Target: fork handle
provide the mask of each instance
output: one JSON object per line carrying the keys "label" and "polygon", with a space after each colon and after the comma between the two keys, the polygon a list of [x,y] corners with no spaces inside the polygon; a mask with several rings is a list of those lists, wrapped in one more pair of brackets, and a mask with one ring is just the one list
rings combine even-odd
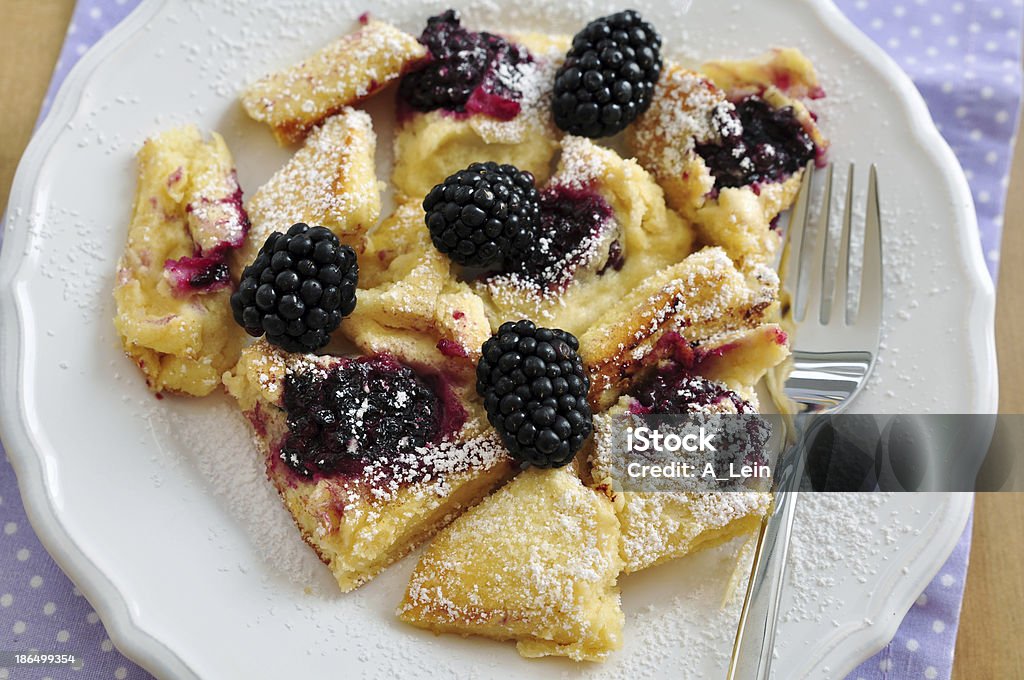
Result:
{"label": "fork handle", "polygon": [[750,576],[734,643],[727,680],[767,680],[770,674],[774,650],[775,637],[798,495],[797,491],[803,471],[802,430],[796,442],[781,455],[773,511],[762,520]]}
{"label": "fork handle", "polygon": [[776,494],[776,510],[762,521],[751,578],[748,585],[729,669],[728,680],[768,680],[771,669],[778,615],[786,570],[788,550],[798,496],[797,491]]}

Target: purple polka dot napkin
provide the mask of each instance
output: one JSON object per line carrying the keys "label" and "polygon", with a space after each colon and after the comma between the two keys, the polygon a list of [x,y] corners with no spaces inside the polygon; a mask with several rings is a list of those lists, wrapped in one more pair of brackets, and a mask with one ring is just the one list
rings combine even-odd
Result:
{"label": "purple polka dot napkin", "polygon": [[[1024,0],[982,0],[955,2],[932,0],[837,0],[838,7],[906,69],[927,101],[933,117],[965,168],[977,208],[981,239],[989,270],[996,276],[1004,204],[1021,92],[1021,31]],[[143,679],[151,676],[116,651],[95,612],[43,549],[26,518],[12,468],[4,455],[0,471],[0,650],[38,650],[78,654],[80,667],[0,668],[0,680],[86,678]],[[849,680],[949,679],[970,545],[969,525],[951,556],[908,613],[893,641],[849,676]],[[135,7],[139,0],[79,0],[43,108],[44,115],[59,85],[78,58]]]}

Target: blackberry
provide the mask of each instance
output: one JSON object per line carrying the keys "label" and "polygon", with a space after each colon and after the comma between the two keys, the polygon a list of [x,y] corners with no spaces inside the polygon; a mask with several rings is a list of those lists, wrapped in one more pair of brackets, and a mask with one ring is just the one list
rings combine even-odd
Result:
{"label": "blackberry", "polygon": [[721,141],[717,143],[696,145],[695,150],[704,160],[715,178],[716,188],[739,187],[765,181],[779,181],[799,170],[815,157],[817,147],[798,119],[792,107],[774,108],[759,96],[749,96],[736,104],[734,110],[720,109],[714,119]]}
{"label": "blackberry", "polygon": [[[462,27],[459,12],[450,9],[440,15],[430,18],[419,40],[427,47],[432,58],[422,69],[408,74],[401,81],[399,95],[414,110],[426,112],[442,109],[463,113],[467,111],[467,105],[476,92],[477,97],[490,95],[506,102],[505,108],[514,108],[513,117],[519,107],[512,105],[519,96],[515,81],[516,66],[530,61],[530,55],[525,49],[491,33],[470,31]],[[509,117],[497,111],[499,119]]]}
{"label": "blackberry", "polygon": [[553,111],[556,124],[566,133],[594,138],[611,135],[623,130],[650,106],[654,88],[662,69],[661,36],[636,11],[628,10],[594,20],[575,36],[565,61],[556,74],[554,85]]}
{"label": "blackberry", "polygon": [[439,439],[441,433],[443,409],[441,401],[427,383],[411,369],[399,363],[388,354],[347,360],[326,372],[314,370],[291,373],[286,378],[283,397],[289,431],[281,446],[281,459],[301,475],[355,473],[367,462],[384,459],[397,459]]}
{"label": "blackberry", "polygon": [[497,333],[484,343],[477,369],[477,390],[483,399],[489,422],[495,427],[511,454],[525,466],[560,467],[570,462],[592,430],[592,414],[587,399],[590,383],[578,354],[579,344],[575,336],[562,330],[542,328],[527,320],[502,324]]}
{"label": "blackberry", "polygon": [[351,313],[355,307],[358,266],[354,250],[341,244],[330,230],[319,226],[311,228],[303,223],[296,223],[284,234],[276,232],[269,236],[252,263],[244,269],[238,289],[229,299],[235,320],[252,336],[266,335],[268,341],[290,352],[312,352],[326,345],[343,317]]}
{"label": "blackberry", "polygon": [[534,240],[540,221],[539,196],[531,173],[519,170],[513,166],[488,162],[474,164],[450,176],[430,191],[424,199],[425,221],[435,247],[456,262],[465,266],[497,269],[506,259],[516,258],[526,251]]}

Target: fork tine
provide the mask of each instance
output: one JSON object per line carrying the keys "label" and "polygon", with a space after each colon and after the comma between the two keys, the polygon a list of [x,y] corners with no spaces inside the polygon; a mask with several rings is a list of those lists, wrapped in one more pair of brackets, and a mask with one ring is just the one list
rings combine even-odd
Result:
{"label": "fork tine", "polygon": [[882,258],[880,202],[878,194],[876,165],[872,164],[870,168],[865,225],[862,269],[860,291],[852,316],[848,314],[848,324],[856,323],[861,312],[872,312],[881,315],[882,303],[883,266]]}
{"label": "fork tine", "polygon": [[[850,316],[848,302],[848,284],[850,272],[850,263],[849,250],[852,227],[853,209],[853,197],[855,166],[851,161],[849,165],[842,229],[839,239],[839,252],[837,257],[833,291],[827,293],[823,301],[823,309],[826,301],[830,308],[833,304],[837,304],[843,311],[843,318],[846,323],[850,323]],[[823,311],[823,316],[822,323],[827,323]]]}
{"label": "fork tine", "polygon": [[[818,228],[813,235],[813,253],[808,257],[803,251],[808,248],[808,240],[806,232],[802,243],[793,319],[799,322],[803,322],[807,309],[813,302],[820,304],[823,274],[827,264],[825,255],[826,251],[827,232],[829,231],[833,172],[833,166],[830,165],[827,172],[822,203],[822,211],[818,221]],[[809,279],[805,287],[804,283],[805,277]]]}
{"label": "fork tine", "polygon": [[814,164],[812,160],[806,166],[797,198],[792,210],[785,237],[787,242],[784,249],[784,256],[783,269],[785,276],[784,289],[791,291],[795,294],[800,267],[803,237],[808,219],[808,205],[814,171]]}

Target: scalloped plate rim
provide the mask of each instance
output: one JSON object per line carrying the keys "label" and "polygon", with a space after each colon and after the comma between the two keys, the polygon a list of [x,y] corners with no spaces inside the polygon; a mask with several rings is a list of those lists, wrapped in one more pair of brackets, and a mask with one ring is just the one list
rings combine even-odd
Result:
{"label": "scalloped plate rim", "polygon": [[[167,646],[138,626],[131,615],[130,597],[120,592],[94,564],[85,557],[75,540],[62,525],[43,476],[47,455],[35,446],[20,397],[28,333],[19,289],[22,258],[12,243],[20,233],[10,233],[4,239],[6,247],[0,249],[0,320],[14,322],[0,324],[0,392],[6,405],[0,411],[0,433],[17,477],[28,517],[41,542],[94,606],[117,648],[155,675],[174,678],[197,677],[186,662]],[[982,412],[996,412],[998,386],[995,378],[994,287],[988,275],[977,236],[978,228],[967,181],[952,151],[936,129],[921,95],[890,57],[861,32],[828,0],[808,0],[807,4],[838,39],[882,72],[899,92],[907,114],[914,119],[921,147],[944,171],[959,210],[957,218],[974,294],[971,314],[984,333],[971,337],[981,352],[974,354],[981,374],[991,377],[976,396]],[[93,75],[106,63],[104,58],[145,27],[171,0],[145,0],[83,56],[64,81],[47,116],[34,135],[19,164],[4,221],[23,206],[31,206],[38,193],[38,183],[53,144],[76,113]],[[941,567],[958,540],[973,506],[973,494],[951,494],[930,524],[939,524],[938,540],[929,541],[916,557],[926,559],[928,566],[897,580],[885,599],[902,602],[870,625],[863,623],[829,646],[832,651],[840,641],[849,646],[845,655],[811,660],[805,673],[848,671],[889,642],[913,601]]]}

